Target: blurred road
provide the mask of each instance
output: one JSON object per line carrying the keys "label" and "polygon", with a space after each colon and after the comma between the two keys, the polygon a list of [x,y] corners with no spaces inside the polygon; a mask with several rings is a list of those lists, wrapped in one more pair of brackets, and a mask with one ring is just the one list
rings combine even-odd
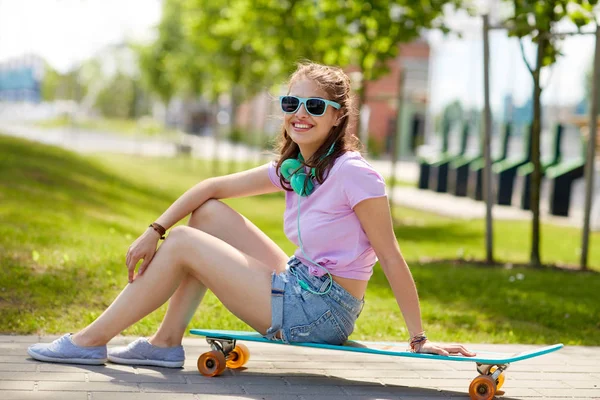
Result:
{"label": "blurred road", "polygon": [[[107,132],[94,132],[71,128],[51,129],[42,129],[24,123],[0,121],[0,132],[85,153],[109,152],[151,156],[176,156],[183,145],[189,146],[192,157],[203,159],[213,158],[215,151],[215,142],[212,137],[189,135],[183,135],[178,138],[153,138],[146,136],[125,136]],[[468,219],[481,218],[485,216],[485,204],[468,198],[460,198],[444,193],[440,193],[404,186],[394,188],[394,201],[399,205],[428,211],[447,216]],[[584,180],[580,179],[574,183],[569,217],[557,217],[548,214],[548,185],[542,186],[542,221],[578,227],[582,227],[585,186]],[[255,161],[268,161],[274,155],[240,144],[234,144],[223,141],[218,143],[217,157],[222,160]],[[531,220],[531,213],[514,206],[493,206],[493,214],[495,219],[522,220]],[[418,165],[416,161],[399,161],[396,166],[396,178],[402,181],[414,183],[418,178]],[[592,230],[600,230],[600,166],[596,166],[595,200],[592,212]],[[386,178],[391,176],[391,163],[387,161],[369,159],[370,163]]]}
{"label": "blurred road", "polygon": [[[62,147],[84,153],[113,152],[136,155],[174,157],[178,152],[178,146],[185,144],[191,146],[191,153],[195,158],[206,159],[213,158],[215,153],[215,142],[214,137],[190,135],[183,135],[178,138],[154,138],[146,136],[125,136],[108,132],[86,131],[79,129],[64,128],[56,129],[43,129],[31,125],[19,123],[9,123],[0,121],[0,131],[15,136]],[[265,162],[273,158],[273,154],[262,152],[242,144],[236,144],[224,141],[219,141],[218,146],[217,157],[222,160],[257,161],[261,160]],[[397,164],[397,179],[409,182],[416,182],[418,175],[418,165],[412,161],[402,161]],[[369,160],[379,172],[389,177],[391,165],[388,161]]]}

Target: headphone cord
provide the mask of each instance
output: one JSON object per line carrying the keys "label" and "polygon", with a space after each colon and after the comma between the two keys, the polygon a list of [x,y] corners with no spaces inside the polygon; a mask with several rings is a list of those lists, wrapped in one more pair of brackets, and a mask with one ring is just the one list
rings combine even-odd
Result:
{"label": "headphone cord", "polygon": [[300,205],[302,196],[298,196],[298,205],[297,220],[298,236],[299,246],[305,258],[317,267],[326,272],[329,277],[329,283],[328,287],[326,291],[321,293],[312,290],[306,282],[302,280],[293,272],[292,272],[296,277],[298,281],[300,286],[311,293],[318,295],[324,295],[328,293],[331,289],[333,285],[333,280],[332,276],[327,269],[317,263],[310,258],[305,252],[303,247],[303,243],[301,238],[300,225]]}

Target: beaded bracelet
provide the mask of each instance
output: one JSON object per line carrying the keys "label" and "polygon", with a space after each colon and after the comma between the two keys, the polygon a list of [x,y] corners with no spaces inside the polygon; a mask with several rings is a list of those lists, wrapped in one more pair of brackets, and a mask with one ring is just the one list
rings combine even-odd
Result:
{"label": "beaded bracelet", "polygon": [[415,353],[419,351],[422,344],[427,341],[427,336],[425,335],[425,331],[420,333],[412,337],[409,343],[410,349],[411,351]]}

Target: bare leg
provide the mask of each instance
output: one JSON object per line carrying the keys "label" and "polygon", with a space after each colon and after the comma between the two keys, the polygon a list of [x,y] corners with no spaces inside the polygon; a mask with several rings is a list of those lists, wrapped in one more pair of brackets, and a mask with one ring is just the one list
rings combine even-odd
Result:
{"label": "bare leg", "polygon": [[[77,344],[89,346],[107,343],[110,339],[160,306],[180,287],[181,293],[174,297],[175,301],[156,336],[167,338],[163,344],[170,345],[174,339],[180,343],[183,332],[196,307],[207,287],[212,290],[227,308],[259,332],[266,332],[270,324],[270,275],[272,270],[284,268],[286,257],[282,250],[277,256],[277,251],[271,248],[272,259],[267,260],[268,264],[213,236],[189,227],[176,227],[159,250],[145,273],[126,288],[100,317],[73,338]],[[230,233],[242,241],[244,230],[227,223],[219,213],[218,220]],[[247,231],[259,230],[229,208],[244,224]],[[225,205],[216,201],[212,201],[205,206],[217,209]],[[249,247],[255,251],[260,249]]]}
{"label": "bare leg", "polygon": [[168,309],[158,330],[148,341],[152,344],[161,347],[173,347],[181,344],[183,336],[194,314],[205,294],[207,289],[202,283],[190,274],[186,275],[173,295],[169,300]]}
{"label": "bare leg", "polygon": [[[268,273],[274,270],[282,271],[288,258],[286,254],[266,235],[257,227],[229,206],[217,200],[210,200],[193,212],[188,222],[188,226],[198,229],[222,240],[244,253],[257,259],[267,266]],[[190,321],[203,298],[207,288],[189,273],[183,279],[181,283],[169,301],[167,312],[158,330],[149,340],[153,345],[165,347],[179,346]],[[264,268],[260,264],[258,268]]]}

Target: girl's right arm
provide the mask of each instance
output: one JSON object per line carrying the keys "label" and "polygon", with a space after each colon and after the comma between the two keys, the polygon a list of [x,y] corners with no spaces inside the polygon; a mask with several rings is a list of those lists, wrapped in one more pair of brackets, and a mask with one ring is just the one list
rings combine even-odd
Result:
{"label": "girl's right arm", "polygon": [[188,190],[182,195],[155,221],[167,230],[183,218],[198,208],[205,202],[210,199],[220,199],[251,196],[275,192],[281,190],[272,183],[268,174],[268,164],[266,164],[255,168],[241,172],[207,179],[197,184]]}
{"label": "girl's right arm", "polygon": [[[256,168],[234,174],[206,179],[188,190],[177,199],[155,222],[159,224],[166,229],[170,228],[183,218],[201,206],[209,199],[220,199],[250,196],[275,192],[280,190],[270,179],[268,171],[269,166],[266,164]],[[160,235],[152,228],[148,227],[145,232],[132,243],[128,250],[126,257],[126,264],[128,268],[129,282],[133,282],[135,269],[138,262],[143,259],[137,274],[141,275],[147,267],[155,254]]]}

